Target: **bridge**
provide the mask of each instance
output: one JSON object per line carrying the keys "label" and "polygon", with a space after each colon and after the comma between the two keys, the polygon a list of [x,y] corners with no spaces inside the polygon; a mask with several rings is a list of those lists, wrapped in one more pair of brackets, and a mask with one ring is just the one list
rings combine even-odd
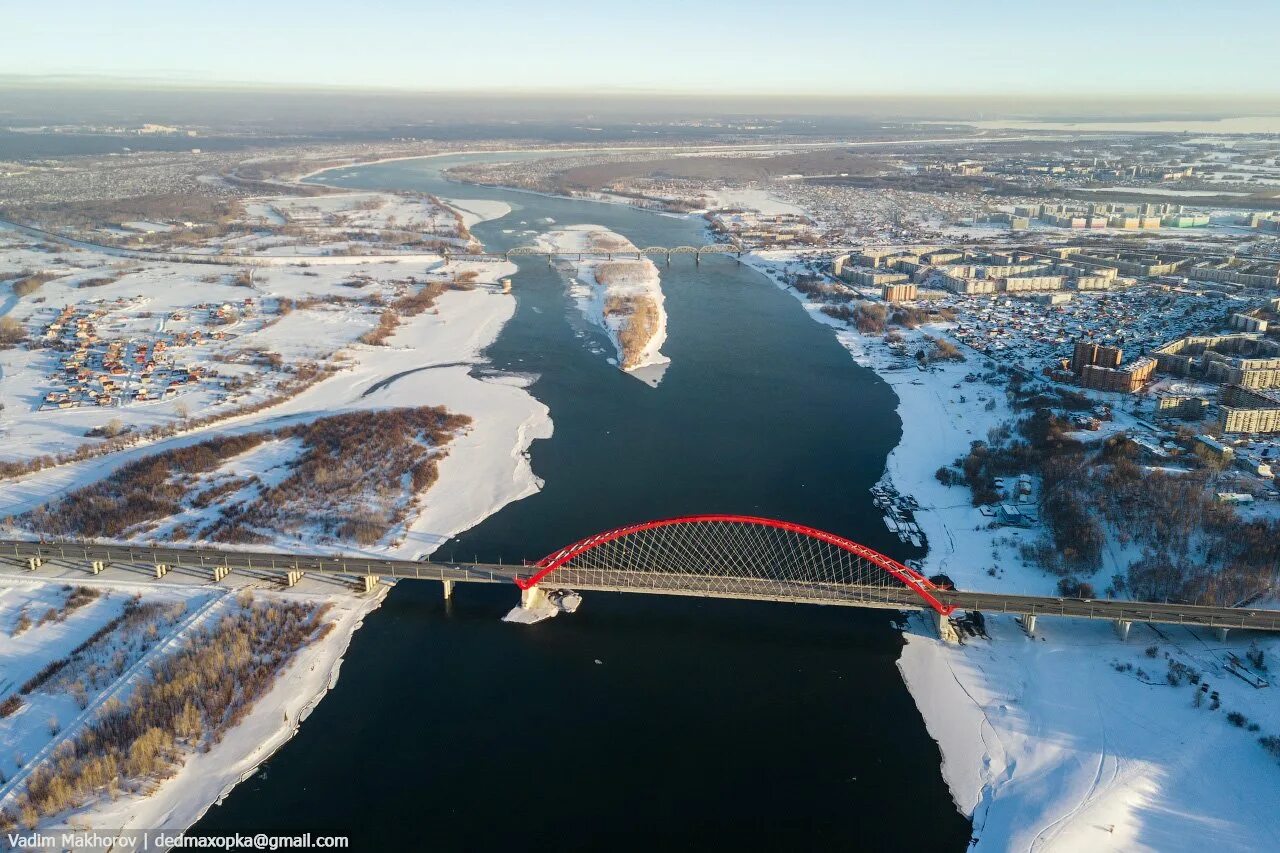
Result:
{"label": "bridge", "polygon": [[653,246],[612,251],[575,251],[551,250],[536,246],[517,246],[503,252],[483,253],[451,253],[446,249],[441,252],[446,262],[453,260],[474,260],[478,259],[510,261],[513,257],[532,256],[545,257],[549,265],[557,258],[582,260],[593,259],[615,260],[622,259],[642,260],[648,257],[662,257],[669,266],[674,256],[692,256],[696,265],[700,265],[703,255],[718,255],[733,256],[738,259],[749,250],[731,242],[698,246],[679,246],[673,247]]}
{"label": "bridge", "polygon": [[636,593],[923,611],[934,614],[944,639],[956,639],[949,617],[958,611],[1015,614],[1032,634],[1039,616],[1112,620],[1123,637],[1134,621],[1205,628],[1280,631],[1280,610],[1114,600],[1100,600],[960,591],[938,586],[917,571],[850,539],[799,524],[745,515],[700,515],[652,521],[595,534],[564,547],[533,564],[419,561],[352,555],[294,554],[209,548],[149,547],[67,541],[51,542],[0,540],[0,559],[31,573],[61,563],[99,574],[109,565],[140,568],[160,579],[171,572],[192,574],[217,584],[233,572],[280,578],[291,586],[308,573],[352,578],[372,592],[382,578],[440,581],[448,598],[458,583],[506,583],[518,587],[525,607],[542,601],[548,589]]}
{"label": "bridge", "polygon": [[643,259],[647,257],[664,257],[668,266],[674,256],[692,256],[697,266],[704,255],[731,255],[738,259],[749,250],[732,243],[669,247],[652,246],[621,251],[554,251],[535,246],[517,246],[503,252],[451,252],[447,249],[423,252],[388,252],[346,256],[326,255],[262,256],[230,254],[181,252],[140,249],[96,243],[23,223],[0,219],[0,229],[12,230],[36,238],[131,259],[164,262],[244,266],[273,266],[284,263],[315,263],[355,265],[388,260],[401,261],[426,260],[442,256],[447,264],[451,260],[510,260],[516,256],[545,256],[550,264],[555,258],[598,259]]}

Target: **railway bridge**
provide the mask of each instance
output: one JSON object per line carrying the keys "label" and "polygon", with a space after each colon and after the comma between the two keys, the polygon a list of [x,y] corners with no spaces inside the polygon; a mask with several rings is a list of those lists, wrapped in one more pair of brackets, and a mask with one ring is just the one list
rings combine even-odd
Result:
{"label": "railway bridge", "polygon": [[487,259],[508,261],[515,257],[530,256],[545,257],[550,265],[557,258],[581,260],[596,259],[612,260],[627,259],[641,260],[650,257],[664,258],[667,265],[671,264],[673,257],[691,256],[697,266],[704,255],[732,256],[739,260],[747,250],[739,245],[730,243],[719,243],[699,246],[679,246],[673,247],[653,246],[613,251],[570,251],[550,250],[536,246],[517,246],[503,252],[481,253],[450,253],[447,249],[442,252],[445,261]]}
{"label": "railway bridge", "polygon": [[353,578],[371,592],[382,578],[440,581],[448,598],[458,583],[506,583],[518,587],[524,606],[537,605],[551,589],[652,594],[923,611],[934,614],[943,639],[957,638],[949,617],[958,611],[1016,614],[1029,634],[1035,632],[1037,618],[1046,616],[1112,620],[1124,638],[1134,621],[1206,628],[1280,631],[1280,611],[1258,608],[1018,595],[955,590],[939,586],[915,570],[879,552],[841,536],[799,524],[745,515],[699,515],[651,521],[593,534],[532,563],[514,564],[392,559],[363,555],[281,553],[198,547],[140,546],[67,541],[0,541],[0,558],[18,570],[36,572],[51,564],[71,564],[97,574],[110,565],[140,568],[158,578],[172,572],[195,573],[205,581],[222,582],[232,571],[277,577],[290,585],[310,573]]}

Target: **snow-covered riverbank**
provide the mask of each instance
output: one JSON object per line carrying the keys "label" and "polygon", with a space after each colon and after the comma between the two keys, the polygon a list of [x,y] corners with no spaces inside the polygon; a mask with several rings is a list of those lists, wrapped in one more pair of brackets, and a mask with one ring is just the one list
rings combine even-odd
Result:
{"label": "snow-covered riverbank", "polygon": [[[516,270],[510,263],[456,260],[447,264],[438,256],[417,255],[417,273],[449,279],[471,274],[471,288],[445,290],[429,311],[404,317],[382,346],[356,341],[369,324],[367,313],[346,299],[349,268],[285,267],[257,285],[260,300],[332,298],[332,305],[291,313],[259,334],[262,347],[286,354],[326,346],[343,351],[342,370],[276,406],[103,456],[47,469],[0,483],[0,518],[18,514],[106,476],[130,461],[223,435],[257,432],[348,411],[432,405],[471,417],[470,426],[453,437],[438,464],[438,478],[409,518],[383,542],[362,550],[413,559],[430,553],[446,541],[509,503],[537,491],[541,485],[528,464],[530,442],[552,434],[548,409],[527,392],[528,377],[471,375],[483,352],[515,312],[515,300],[496,283]],[[330,580],[308,578],[287,593],[271,590],[275,583],[247,582],[267,595],[298,597],[332,605],[327,618],[334,626],[325,637],[303,648],[247,717],[210,750],[189,756],[178,772],[145,796],[104,799],[56,820],[58,825],[118,829],[122,827],[185,829],[292,737],[302,720],[336,682],[341,663],[356,628],[381,602],[387,587],[370,596],[358,596]],[[188,596],[213,609],[199,615],[204,625],[221,605],[204,578],[171,576],[159,586],[108,573],[86,581],[82,569],[70,570],[66,580],[52,568],[22,586],[55,589],[70,581],[167,596]],[[52,735],[45,715],[29,714],[0,722],[0,744],[24,744],[24,762]],[[194,272],[189,290],[174,288],[171,279],[188,275],[177,266],[157,280],[156,300],[200,298]],[[468,224],[506,215],[506,205],[461,200],[455,203]],[[360,265],[360,273],[375,279],[404,279],[409,265],[379,258]],[[23,680],[3,661],[0,700],[11,691],[5,680]],[[176,645],[197,626],[194,622],[169,639]],[[246,580],[232,575],[220,587],[246,585]],[[71,734],[74,714],[63,716],[64,736]],[[299,542],[280,540],[274,546],[297,549]],[[114,688],[127,695],[133,682]],[[67,649],[79,641],[71,631]]]}
{"label": "snow-covered riverbank", "polygon": [[[1210,835],[1218,849],[1246,851],[1280,847],[1280,767],[1258,744],[1258,735],[1280,733],[1280,699],[1273,690],[1257,690],[1227,672],[1226,653],[1241,656],[1255,640],[1271,661],[1280,658],[1280,641],[1238,634],[1221,641],[1210,631],[1136,625],[1125,642],[1105,622],[1041,619],[1032,639],[1012,617],[987,616],[988,640],[974,639],[963,645],[943,644],[926,618],[913,617],[898,667],[942,753],[944,777],[960,810],[973,816],[978,850],[1197,850]],[[1036,530],[990,529],[991,519],[972,506],[967,488],[943,486],[934,475],[1011,416],[1003,389],[974,379],[988,369],[983,357],[970,352],[967,361],[934,363],[928,371],[889,349],[880,335],[863,335],[790,288],[814,319],[829,326],[858,363],[875,370],[897,393],[904,435],[886,463],[885,482],[920,502],[915,518],[928,543],[924,574],[945,572],[962,588],[1053,595],[1057,579],[1024,562],[1018,549],[1039,535]],[[1166,671],[1178,665],[1195,669],[1221,698],[1221,710],[1193,706],[1191,684],[1170,685]],[[785,253],[742,258],[776,283],[787,264]],[[922,347],[924,334],[946,334],[939,328],[899,331],[911,355]],[[1237,727],[1226,720],[1227,712],[1241,713],[1247,722]]]}
{"label": "snow-covered riverbank", "polygon": [[[19,637],[1,636],[6,674],[31,674],[49,661],[64,657],[119,613],[132,596],[141,594],[145,603],[186,606],[184,614],[171,629],[163,629],[158,642],[134,661],[120,677],[87,696],[87,707],[81,712],[72,696],[55,690],[32,692],[18,712],[0,722],[0,742],[7,756],[23,756],[22,774],[44,766],[59,744],[74,738],[114,700],[127,703],[155,661],[185,646],[196,631],[207,630],[237,607],[237,594],[250,590],[261,604],[294,602],[329,606],[325,621],[334,626],[325,635],[301,649],[242,721],[208,750],[190,753],[175,773],[146,793],[128,792],[97,800],[40,824],[40,832],[86,829],[140,831],[163,829],[176,833],[192,825],[211,807],[296,734],[301,723],[336,682],[345,651],[365,616],[379,606],[389,587],[367,596],[355,596],[330,579],[308,580],[289,592],[276,591],[251,578],[233,575],[218,587],[194,585],[191,576],[158,585],[139,583],[122,570],[109,569],[101,576],[86,580],[80,572],[66,572],[55,581],[0,575],[0,619],[9,630],[22,612],[57,604],[65,596],[63,579],[94,591],[98,599],[54,623],[33,627]],[[10,808],[26,777],[14,773],[0,803]],[[60,719],[64,726],[55,733],[49,720]]]}
{"label": "snow-covered riverbank", "polygon": [[[585,318],[606,332],[614,346],[618,367],[655,386],[670,360],[659,351],[667,336],[667,322],[659,270],[651,260],[633,257],[611,260],[596,257],[564,262],[572,265],[571,294]],[[540,248],[568,255],[581,252],[637,253],[636,247],[620,235],[596,225],[575,225],[540,235],[537,242]]]}

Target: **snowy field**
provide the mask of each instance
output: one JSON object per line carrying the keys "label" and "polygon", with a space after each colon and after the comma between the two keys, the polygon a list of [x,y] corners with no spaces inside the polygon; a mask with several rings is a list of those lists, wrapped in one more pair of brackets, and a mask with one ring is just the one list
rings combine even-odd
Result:
{"label": "snowy field", "polygon": [[[1228,669],[1228,653],[1244,659],[1255,643],[1275,671],[1280,660],[1280,639],[1234,631],[1222,642],[1214,632],[1135,624],[1128,640],[1122,642],[1108,622],[1041,618],[1031,639],[1013,617],[987,616],[990,640],[970,639],[963,645],[943,644],[928,619],[913,616],[899,668],[943,756],[943,773],[959,809],[973,816],[978,850],[1201,850],[1209,837],[1216,848],[1234,851],[1280,849],[1280,764],[1257,743],[1261,735],[1280,735],[1280,701],[1274,688],[1256,689]],[[935,363],[930,371],[908,367],[876,336],[864,335],[821,312],[801,294],[788,288],[816,320],[829,326],[859,364],[875,369],[897,394],[904,434],[887,463],[884,481],[921,504],[915,517],[930,548],[921,570],[927,575],[946,572],[961,589],[1054,595],[1057,578],[1024,563],[1018,549],[1038,532],[1008,527],[988,531],[991,519],[972,507],[967,489],[939,484],[934,472],[968,452],[969,444],[1011,417],[1003,389],[965,381],[985,360],[971,350],[965,363]],[[1200,672],[1201,682],[1220,694],[1221,708],[1193,704],[1194,684],[1169,684],[1170,668]],[[762,253],[743,258],[775,282],[789,262],[786,253]],[[923,333],[946,334],[939,327],[900,331],[914,352]],[[1107,577],[1126,555],[1111,553],[1100,576]],[[1240,727],[1226,719],[1232,711],[1245,717]]]}
{"label": "snowy field", "polygon": [[714,199],[714,208],[728,209],[739,208],[754,210],[763,215],[789,215],[808,216],[807,212],[800,206],[779,198],[774,194],[763,188],[727,188],[712,190],[707,193]]}
{"label": "snowy field", "polygon": [[432,195],[408,192],[336,192],[319,195],[258,196],[192,215],[196,222],[177,218],[155,222],[140,220],[117,224],[109,214],[70,225],[56,218],[47,223],[37,211],[25,223],[93,243],[103,243],[114,249],[160,252],[174,251],[193,256],[209,255],[255,257],[334,256],[345,257],[399,250],[407,252],[444,249],[465,251],[479,246],[469,233],[469,224],[489,217],[455,209]]}
{"label": "snowy field", "polygon": [[[4,481],[0,494],[0,518],[18,514],[107,475],[125,463],[159,451],[195,444],[214,435],[244,433],[304,422],[343,411],[438,404],[472,418],[472,426],[450,444],[448,456],[442,460],[436,494],[451,495],[448,501],[424,498],[422,513],[411,522],[394,550],[397,556],[419,557],[508,502],[538,490],[525,454],[530,442],[551,432],[546,409],[523,390],[524,378],[499,376],[482,379],[470,375],[471,368],[514,311],[514,298],[501,293],[495,281],[514,272],[512,263],[456,260],[446,266],[440,257],[424,256],[413,270],[402,264],[368,262],[353,268],[282,267],[256,279],[255,294],[269,304],[285,298],[317,303],[305,309],[296,309],[265,329],[246,336],[246,347],[260,347],[289,358],[311,358],[327,349],[339,370],[278,404],[138,444],[113,453],[48,468]],[[118,416],[137,426],[184,423],[175,403],[164,402],[142,408],[34,411],[28,406],[8,404],[0,416],[0,431],[17,440],[4,443],[16,452],[33,442],[45,453],[82,442],[85,431]],[[478,275],[476,289],[446,291],[429,311],[404,319],[383,347],[359,343],[357,339],[376,325],[377,308],[337,301],[353,292],[346,284],[354,273],[380,282],[415,276],[420,280],[452,278],[470,271]],[[174,271],[135,284],[152,303],[163,301],[167,310],[182,307],[205,292],[203,284]],[[38,383],[39,369],[22,374],[13,360],[33,358],[30,350],[0,351],[1,394],[21,398],[27,383]],[[193,397],[186,412],[193,420],[220,409],[207,410]]]}
{"label": "snowy field", "polygon": [[[87,299],[126,300],[119,317],[99,320],[162,333],[173,313],[190,314],[198,302],[253,297],[262,316],[237,328],[234,351],[274,353],[284,367],[321,359],[335,368],[299,391],[257,410],[245,411],[221,398],[222,384],[148,406],[40,410],[33,405],[52,366],[43,348],[0,350],[0,435],[5,456],[15,459],[73,449],[87,440],[84,433],[116,416],[139,430],[157,424],[175,425],[174,431],[140,439],[119,449],[0,480],[0,519],[21,513],[106,477],[128,462],[219,436],[259,432],[345,412],[437,405],[470,418],[470,425],[452,439],[438,465],[438,480],[423,494],[393,540],[362,549],[350,543],[331,548],[417,559],[500,508],[540,488],[527,459],[531,441],[551,434],[549,411],[526,391],[528,377],[470,374],[514,310],[514,299],[496,283],[516,270],[510,263],[415,254],[408,260],[348,257],[332,264],[283,260],[254,274],[251,287],[205,278],[236,273],[226,266],[131,262],[127,274],[111,284],[81,289],[73,281],[120,260],[85,248],[42,249],[27,238],[0,230],[0,271],[54,268],[71,278],[47,282],[38,293],[18,296],[9,279],[0,284],[0,314],[18,318],[31,333],[42,327],[37,315],[49,305],[78,304]],[[275,579],[231,577],[219,584],[175,570],[161,582],[111,567],[97,579],[78,568],[45,567],[35,576],[0,576],[0,702],[53,658],[63,655],[116,616],[132,594],[184,608],[179,619],[158,629],[155,647],[137,650],[117,679],[90,693],[86,709],[68,694],[39,695],[0,723],[4,796],[15,795],[24,769],[11,766],[18,751],[28,772],[60,740],[81,729],[98,700],[129,693],[144,668],[233,603],[231,587],[254,586],[261,595],[328,603],[333,631],[304,649],[248,716],[212,750],[194,755],[153,791],[102,803],[56,819],[59,826],[185,828],[285,742],[333,683],[352,634],[382,596],[357,596],[334,579],[308,578],[286,593]],[[414,293],[426,283],[461,279],[471,286],[445,289],[427,310],[404,316],[380,345],[359,340],[377,325],[383,308],[366,296],[377,291],[390,298]],[[289,443],[281,440],[227,462],[229,476],[279,479]],[[267,373],[213,349],[191,355],[235,377]],[[67,585],[100,588],[99,595],[62,620],[39,618],[64,606]],[[466,224],[507,213],[505,206],[460,200],[458,217]],[[25,613],[32,626],[14,632]]]}
{"label": "snowy field", "polygon": [[[185,646],[194,632],[212,625],[237,606],[237,595],[250,589],[259,603],[291,601],[330,605],[325,620],[334,626],[324,637],[301,650],[243,720],[209,750],[190,753],[175,773],[147,790],[122,787],[113,798],[104,794],[39,826],[44,830],[103,828],[183,830],[194,821],[296,733],[299,725],[336,681],[344,652],[364,616],[379,605],[388,586],[369,596],[357,596],[329,579],[306,580],[289,593],[277,590],[277,582],[235,574],[217,586],[201,584],[189,574],[153,583],[114,567],[94,578],[82,570],[45,568],[38,579],[6,570],[0,577],[0,686],[6,696],[52,661],[71,655],[73,663],[42,687],[25,696],[23,708],[0,720],[0,761],[6,782],[0,785],[0,808],[11,808],[29,774],[49,764],[59,744],[69,741],[113,702],[128,703],[130,695],[149,674],[151,665]],[[143,605],[156,608],[154,636],[144,629],[114,631],[93,650],[94,661],[79,665],[72,651],[108,628],[136,595]],[[62,610],[72,588],[92,590],[96,598],[57,621],[51,619],[13,635],[22,615]],[[107,671],[91,674],[105,663]],[[88,686],[78,694],[76,683]]]}

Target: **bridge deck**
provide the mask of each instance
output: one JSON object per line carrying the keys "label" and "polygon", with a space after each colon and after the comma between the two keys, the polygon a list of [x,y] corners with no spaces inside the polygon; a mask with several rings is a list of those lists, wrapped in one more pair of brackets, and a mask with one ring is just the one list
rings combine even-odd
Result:
{"label": "bridge deck", "polygon": [[[83,564],[99,561],[110,564],[155,565],[206,570],[224,566],[234,571],[301,572],[354,577],[367,576],[474,583],[513,583],[535,573],[531,566],[482,563],[416,561],[347,555],[295,554],[203,548],[150,547],[88,543],[0,541],[0,559],[24,565],[30,558]],[[544,583],[550,587],[564,586],[583,591],[623,592],[894,609],[919,609],[925,604],[909,587],[857,586],[734,577],[610,571],[585,577],[572,568],[555,571]],[[1273,610],[1111,600],[1091,600],[992,593],[939,590],[938,600],[961,609],[1014,614],[1149,622],[1215,628],[1241,628],[1280,632],[1280,611]]]}

